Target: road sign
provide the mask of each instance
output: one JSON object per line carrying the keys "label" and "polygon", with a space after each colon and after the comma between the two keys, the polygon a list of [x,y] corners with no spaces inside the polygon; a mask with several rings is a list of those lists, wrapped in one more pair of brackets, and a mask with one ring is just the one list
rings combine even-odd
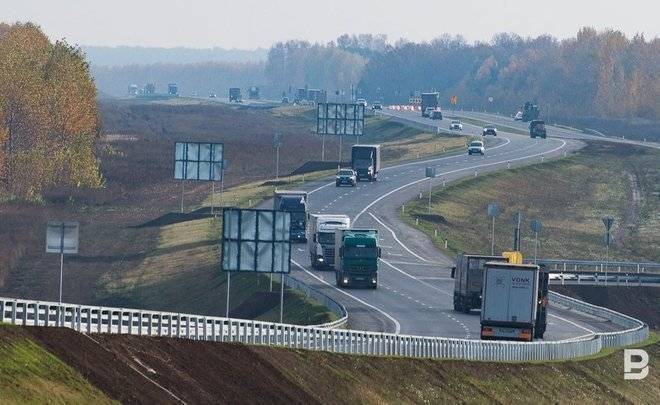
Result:
{"label": "road sign", "polygon": [[290,273],[291,248],[290,233],[290,213],[281,211],[229,208],[223,208],[223,224],[221,244],[222,258],[221,269],[225,271],[275,273]]}
{"label": "road sign", "polygon": [[78,254],[79,234],[79,223],[74,221],[65,222],[59,221],[49,221],[47,225],[46,238],[46,253],[73,254]]}
{"label": "road sign", "polygon": [[519,224],[522,220],[522,214],[521,212],[517,212],[513,215],[512,220],[515,224]]}
{"label": "road sign", "polygon": [[491,95],[489,98],[488,96],[488,100],[491,104],[494,100],[494,99]]}
{"label": "road sign", "polygon": [[365,106],[361,104],[319,103],[317,106],[317,134],[346,135],[363,135],[364,131],[364,122]]}
{"label": "road sign", "polygon": [[542,224],[540,220],[536,219],[533,219],[530,224],[531,230],[536,233],[540,233],[542,228]]}
{"label": "road sign", "polygon": [[500,212],[499,205],[496,203],[489,203],[487,207],[487,215],[490,217],[494,218],[498,216]]}
{"label": "road sign", "polygon": [[275,133],[273,140],[274,149],[282,146],[283,142],[283,136],[282,134],[278,132],[279,133]]}
{"label": "road sign", "polygon": [[436,168],[434,167],[426,167],[426,177],[429,178],[435,178],[436,176]]}
{"label": "road sign", "polygon": [[606,232],[603,236],[603,242],[607,247],[611,246],[611,245],[614,240],[614,238],[611,232]]}
{"label": "road sign", "polygon": [[181,180],[190,180],[217,181],[222,180],[223,143],[195,142],[175,142],[175,163],[174,178]]}
{"label": "road sign", "polygon": [[614,222],[614,218],[610,216],[605,216],[607,217],[603,217],[602,220],[607,231],[609,232]]}

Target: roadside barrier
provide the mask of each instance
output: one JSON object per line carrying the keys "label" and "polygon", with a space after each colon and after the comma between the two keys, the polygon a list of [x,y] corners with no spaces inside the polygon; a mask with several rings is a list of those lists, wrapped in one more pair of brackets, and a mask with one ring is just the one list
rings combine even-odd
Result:
{"label": "roadside barrier", "polygon": [[577,338],[558,341],[537,341],[529,343],[502,341],[488,341],[407,335],[311,326],[305,326],[167,312],[68,304],[5,298],[0,298],[0,321],[15,325],[65,327],[84,333],[103,333],[182,338],[274,346],[364,355],[418,357],[488,361],[526,362],[568,359],[595,354],[603,348],[633,344],[648,338],[648,327],[643,322],[611,310],[586,303],[552,292],[550,298],[552,303],[611,321],[626,329],[615,332],[598,333]]}

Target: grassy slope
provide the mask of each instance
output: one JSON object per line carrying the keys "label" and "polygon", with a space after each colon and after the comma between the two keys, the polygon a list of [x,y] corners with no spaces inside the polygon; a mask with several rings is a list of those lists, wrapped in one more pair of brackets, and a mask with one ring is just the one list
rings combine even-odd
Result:
{"label": "grassy slope", "polygon": [[[98,299],[105,305],[115,305],[175,311],[225,315],[226,277],[219,270],[217,245],[221,224],[219,220],[200,219],[157,227],[157,242],[152,244],[147,255],[135,267],[119,272],[108,273],[100,280]],[[368,122],[364,142],[380,142],[384,144],[383,159],[388,163],[451,151],[464,145],[464,137],[427,134],[398,123],[372,117]],[[252,309],[261,302],[269,288],[268,277],[261,275],[235,275],[232,279],[230,305],[232,316],[254,316]],[[215,196],[209,195],[191,209],[210,207],[212,203],[246,207],[252,207],[271,196],[276,186],[259,182],[253,182],[227,189],[222,196],[217,186]],[[334,319],[334,315],[317,303],[297,293],[291,293],[285,303],[285,321],[304,324],[326,322]],[[301,176],[284,177],[279,183],[279,188],[295,188],[307,181],[330,175],[332,172],[316,172]],[[267,308],[258,318],[271,321],[279,319],[279,308]],[[300,119],[307,123],[309,112],[278,110],[276,114],[297,114]]]}
{"label": "grassy slope", "polygon": [[93,403],[101,404],[113,402],[100,391],[89,383],[83,376],[32,340],[24,336],[15,328],[0,325],[0,400],[3,404],[22,403]]}
{"label": "grassy slope", "polygon": [[[609,350],[587,359],[537,364],[513,363],[492,363],[347,355],[320,352],[174,339],[110,335],[95,335],[98,344],[70,330],[50,328],[29,328],[19,332],[32,337],[72,367],[89,376],[90,382],[100,387],[111,397],[136,400],[147,403],[163,402],[163,392],[133,373],[126,364],[150,370],[150,377],[189,403],[236,403],[247,402],[286,403],[446,403],[450,402],[543,403],[655,403],[660,394],[660,339],[656,333],[643,346],[650,356],[650,374],[642,381],[623,381],[623,358],[621,350]],[[0,375],[0,400],[5,390],[23,372],[20,368],[6,369],[4,380]],[[7,338],[0,335],[0,348],[6,344]],[[27,384],[34,380],[30,377],[21,379]]]}
{"label": "grassy slope", "polygon": [[[490,251],[490,222],[486,216],[486,207],[489,202],[498,202],[502,211],[496,223],[496,252],[508,249],[512,242],[511,218],[516,211],[522,211],[524,220],[522,249],[528,258],[533,252],[533,241],[528,222],[535,217],[541,219],[543,228],[540,238],[539,256],[552,258],[567,257],[587,259],[602,259],[605,253],[602,242],[603,226],[601,219],[604,215],[612,215],[616,220],[613,230],[616,239],[610,255],[613,259],[658,260],[660,256],[660,206],[658,198],[660,179],[660,153],[647,149],[618,145],[593,143],[572,157],[483,176],[476,179],[467,179],[434,191],[432,216],[428,218],[426,200],[412,202],[406,205],[405,219],[412,224],[419,218],[419,228],[433,238],[434,229],[438,228],[438,237],[434,240],[439,247],[447,237],[449,254],[464,251]],[[631,176],[636,177],[642,199],[637,204],[631,205]]]}

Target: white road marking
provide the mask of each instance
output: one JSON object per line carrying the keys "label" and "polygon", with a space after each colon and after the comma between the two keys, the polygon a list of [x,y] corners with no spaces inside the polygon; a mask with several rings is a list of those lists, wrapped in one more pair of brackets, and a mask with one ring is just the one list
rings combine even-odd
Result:
{"label": "white road marking", "polygon": [[395,232],[376,217],[373,213],[369,213],[370,216],[382,226],[391,233],[392,236],[397,243],[402,246],[405,250],[418,259],[424,262],[428,262],[430,261],[418,255],[411,250],[404,244],[399,240]]}
{"label": "white road marking", "polygon": [[387,261],[381,258],[380,261],[397,271],[412,279],[417,281],[422,284],[428,287],[438,291],[448,296],[454,297],[453,296],[453,295],[426,282],[417,278],[406,272],[393,265]]}
{"label": "white road marking", "polygon": [[340,289],[314,274],[292,259],[291,261],[293,264],[308,274],[324,284],[333,288],[339,292],[347,296],[352,298],[361,304],[373,309],[382,314],[392,321],[395,326],[395,333],[399,335],[401,328],[400,323],[392,316],[386,312],[379,308],[366,302],[355,296],[341,289]]}
{"label": "white road marking", "polygon": [[[453,170],[437,174],[437,176],[446,176],[446,175],[477,168],[492,166],[514,161],[525,160],[545,154],[549,154],[561,149],[566,146],[566,141],[560,140],[562,144],[556,148],[549,151],[524,156],[517,158],[513,158],[505,160],[466,167]],[[356,222],[359,218],[362,215],[370,208],[374,205],[392,194],[410,186],[421,182],[427,180],[425,177],[403,185],[388,192],[380,196],[365,207],[354,217],[353,222]]]}

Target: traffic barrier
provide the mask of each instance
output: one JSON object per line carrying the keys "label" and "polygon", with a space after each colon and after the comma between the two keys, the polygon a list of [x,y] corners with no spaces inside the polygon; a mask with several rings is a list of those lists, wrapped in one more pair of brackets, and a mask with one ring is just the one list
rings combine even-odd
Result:
{"label": "traffic barrier", "polygon": [[623,346],[640,342],[648,337],[648,326],[638,320],[611,310],[593,305],[555,293],[550,293],[550,298],[553,303],[606,319],[625,328],[623,331],[599,333],[578,338],[556,341],[538,341],[527,343],[504,341],[488,341],[408,335],[274,323],[260,321],[146,310],[67,304],[6,298],[0,298],[0,320],[14,325],[64,327],[85,333],[103,333],[180,338],[295,348],[343,353],[380,356],[422,357],[484,361],[497,361],[518,362],[560,360],[595,354],[605,347]]}

